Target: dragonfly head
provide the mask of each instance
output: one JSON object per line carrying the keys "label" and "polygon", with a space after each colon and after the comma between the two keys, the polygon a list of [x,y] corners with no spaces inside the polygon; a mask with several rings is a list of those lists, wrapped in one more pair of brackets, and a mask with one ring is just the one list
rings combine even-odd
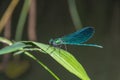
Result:
{"label": "dragonfly head", "polygon": [[56,46],[60,45],[61,41],[59,38],[57,39],[51,39],[49,40],[49,44],[53,44],[51,45]]}
{"label": "dragonfly head", "polygon": [[49,44],[53,44],[53,41],[55,40],[51,39],[49,40]]}

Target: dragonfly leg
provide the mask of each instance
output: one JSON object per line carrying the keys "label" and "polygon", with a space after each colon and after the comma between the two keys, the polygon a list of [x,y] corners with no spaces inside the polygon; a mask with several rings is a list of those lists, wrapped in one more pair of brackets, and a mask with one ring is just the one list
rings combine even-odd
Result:
{"label": "dragonfly leg", "polygon": [[[50,53],[51,55],[55,50],[55,48],[54,47],[60,48],[59,47],[59,46],[54,46],[53,49]],[[51,46],[50,44],[49,47],[45,50],[47,51]],[[60,46],[60,47],[61,47],[62,46]]]}
{"label": "dragonfly leg", "polygon": [[[60,52],[60,48],[63,46],[61,45],[56,45],[58,46],[53,46],[59,49],[59,54]],[[50,53],[52,54],[56,49],[54,48]]]}
{"label": "dragonfly leg", "polygon": [[65,49],[67,52],[67,46],[68,45],[64,44]]}

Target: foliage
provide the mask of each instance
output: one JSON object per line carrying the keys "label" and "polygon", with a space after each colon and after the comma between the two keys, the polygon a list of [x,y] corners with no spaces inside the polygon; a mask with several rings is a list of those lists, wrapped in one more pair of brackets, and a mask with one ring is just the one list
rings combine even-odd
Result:
{"label": "foliage", "polygon": [[[41,65],[49,72],[50,72],[50,74],[54,76],[55,79],[56,77],[56,80],[60,80],[51,70],[36,58],[29,52],[32,51],[38,51],[43,53],[46,54],[50,55],[51,57],[59,63],[66,69],[70,72],[77,76],[79,78],[83,80],[90,80],[90,79],[87,74],[83,67],[82,66],[75,58],[72,54],[62,49],[54,47],[52,47],[49,45],[41,43],[30,41],[18,41],[20,42],[16,42],[12,43],[12,45],[5,47],[0,50],[0,55],[7,54],[13,52],[14,54],[12,55],[17,55],[23,53],[28,56],[35,60]],[[7,41],[12,42],[8,40],[7,39],[1,38],[1,42],[3,42],[3,40],[6,40],[6,44],[7,43],[8,43]]]}

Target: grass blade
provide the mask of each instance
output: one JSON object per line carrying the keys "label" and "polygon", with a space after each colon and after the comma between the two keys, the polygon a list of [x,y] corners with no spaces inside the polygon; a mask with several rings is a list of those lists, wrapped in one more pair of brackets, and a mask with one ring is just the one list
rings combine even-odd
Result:
{"label": "grass blade", "polygon": [[82,66],[75,58],[73,55],[66,51],[58,48],[52,47],[51,47],[48,45],[36,42],[31,42],[43,50],[47,53],[54,59],[59,63],[70,72],[77,76],[78,77],[83,80],[90,80],[90,79],[87,74],[83,67]]}

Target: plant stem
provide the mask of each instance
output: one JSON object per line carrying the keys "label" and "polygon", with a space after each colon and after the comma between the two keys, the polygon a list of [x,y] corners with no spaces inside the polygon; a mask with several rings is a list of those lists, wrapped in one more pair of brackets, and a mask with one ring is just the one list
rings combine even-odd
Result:
{"label": "plant stem", "polygon": [[75,0],[68,0],[68,4],[71,17],[74,25],[76,29],[82,28],[82,25],[79,14],[78,13],[76,5]]}
{"label": "plant stem", "polygon": [[12,14],[14,9],[15,9],[19,1],[20,0],[11,0],[11,2],[4,14],[1,20],[0,21],[0,34],[1,32],[5,26],[5,25],[10,17],[11,17]]}
{"label": "plant stem", "polygon": [[29,8],[31,0],[23,0],[25,1],[23,6],[22,11],[20,15],[20,16],[17,27],[16,31],[15,40],[17,41],[21,40],[24,26],[27,16],[27,15]]}

